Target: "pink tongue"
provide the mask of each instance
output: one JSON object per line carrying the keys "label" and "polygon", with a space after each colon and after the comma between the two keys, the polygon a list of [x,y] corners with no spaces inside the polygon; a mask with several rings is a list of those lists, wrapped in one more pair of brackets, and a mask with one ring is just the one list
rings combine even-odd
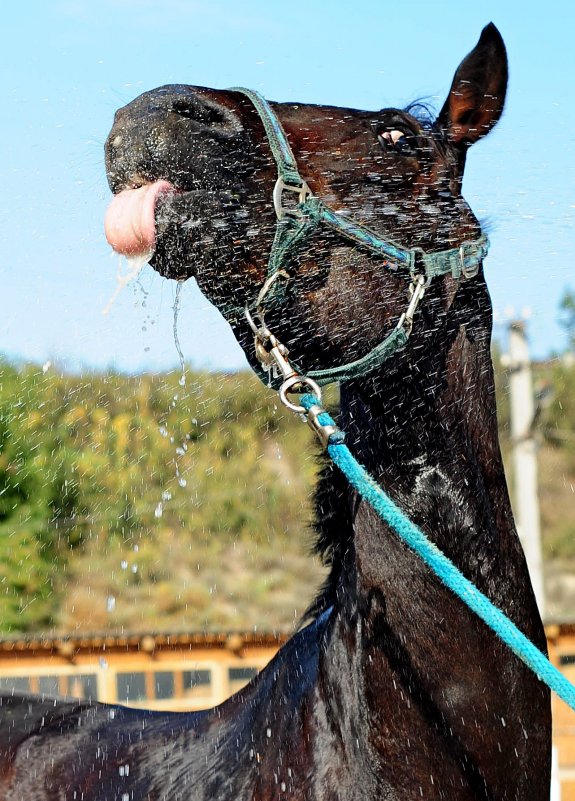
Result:
{"label": "pink tongue", "polygon": [[137,189],[125,190],[114,196],[106,213],[104,226],[106,238],[115,251],[123,255],[141,255],[154,250],[156,232],[154,215],[157,199],[162,195],[176,190],[168,181],[159,180],[151,184],[143,186]]}

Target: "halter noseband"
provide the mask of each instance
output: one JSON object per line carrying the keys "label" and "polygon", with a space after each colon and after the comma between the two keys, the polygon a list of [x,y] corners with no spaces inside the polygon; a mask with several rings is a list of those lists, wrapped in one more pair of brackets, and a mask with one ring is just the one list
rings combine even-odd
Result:
{"label": "halter noseband", "polygon": [[[286,378],[286,373],[277,360],[281,353],[269,358],[276,342],[288,354],[264,324],[264,298],[278,300],[281,292],[279,277],[289,278],[284,266],[311,232],[321,224],[326,226],[357,246],[383,259],[383,266],[393,272],[403,271],[411,278],[409,304],[393,331],[363,357],[354,361],[331,368],[308,371],[304,374],[321,386],[336,381],[345,381],[370,373],[406,344],[411,332],[413,316],[428,284],[433,278],[450,274],[455,280],[465,280],[476,276],[489,248],[488,238],[484,235],[475,240],[462,243],[459,247],[441,251],[427,252],[420,248],[407,249],[389,240],[385,240],[366,226],[336,212],[313,195],[308,185],[300,176],[296,161],[282,126],[266,99],[254,90],[239,87],[229,90],[244,94],[253,104],[262,121],[278,170],[278,176],[273,192],[273,201],[277,219],[277,225],[268,263],[267,277],[256,302],[257,313],[261,324],[257,327],[247,305],[246,315],[256,337],[256,353],[271,386]],[[289,207],[283,204],[286,191],[297,196],[297,204]],[[292,375],[300,372],[296,365]]]}

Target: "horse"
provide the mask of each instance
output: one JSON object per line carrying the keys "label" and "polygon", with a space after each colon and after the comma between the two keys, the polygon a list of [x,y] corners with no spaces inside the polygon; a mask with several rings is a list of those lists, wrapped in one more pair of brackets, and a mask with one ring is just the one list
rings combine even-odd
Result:
{"label": "horse", "polygon": [[[481,226],[460,192],[468,149],[491,130],[503,112],[508,76],[506,51],[500,32],[490,23],[457,69],[448,95],[436,119],[419,105],[370,111],[295,103],[273,103],[266,124],[250,93],[171,84],[145,93],[118,111],[105,147],[108,179],[114,195],[106,226],[109,241],[121,253],[143,253],[153,248],[152,266],[166,277],[182,280],[194,277],[203,293],[224,315],[255,369],[260,369],[244,310],[271,294],[264,324],[308,374],[333,366],[365,361],[410,303],[406,278],[397,265],[340,234],[338,227],[315,224],[276,272],[274,288],[267,279],[267,261],[277,234],[272,194],[278,165],[268,128],[272,118],[305,176],[292,203],[289,181],[279,187],[279,216],[295,219],[309,197],[321,198],[335,220],[361,219],[361,225],[414,253],[410,289],[422,295],[410,338],[384,362],[373,362],[341,383],[338,423],[349,447],[396,503],[538,647],[545,650],[545,637],[511,511],[498,442],[490,345],[491,307],[479,253],[471,270],[465,270],[465,244],[481,239]],[[550,796],[550,702],[548,690],[395,536],[332,466],[325,464],[317,490],[317,549],[330,571],[299,630],[249,685],[215,709],[192,713],[151,712],[89,702],[4,695],[0,708],[0,799],[7,800],[238,801],[394,801],[423,798],[456,801],[542,801]],[[418,263],[445,250],[461,254],[461,273],[450,272],[421,283]]]}

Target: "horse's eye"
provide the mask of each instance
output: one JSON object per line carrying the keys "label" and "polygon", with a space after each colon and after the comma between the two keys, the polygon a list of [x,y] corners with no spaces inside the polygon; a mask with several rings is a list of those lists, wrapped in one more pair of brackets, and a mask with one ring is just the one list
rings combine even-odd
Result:
{"label": "horse's eye", "polygon": [[411,137],[407,136],[405,132],[395,129],[380,132],[378,135],[378,139],[384,150],[393,150],[402,155],[413,155],[415,151],[414,147],[411,141]]}

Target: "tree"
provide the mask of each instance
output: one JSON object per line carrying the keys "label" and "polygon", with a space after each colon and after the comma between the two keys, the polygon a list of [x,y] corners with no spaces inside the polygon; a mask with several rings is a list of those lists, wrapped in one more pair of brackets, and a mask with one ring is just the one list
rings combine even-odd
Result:
{"label": "tree", "polygon": [[568,289],[566,289],[560,303],[560,322],[567,332],[568,340],[568,347],[575,350],[575,291]]}

